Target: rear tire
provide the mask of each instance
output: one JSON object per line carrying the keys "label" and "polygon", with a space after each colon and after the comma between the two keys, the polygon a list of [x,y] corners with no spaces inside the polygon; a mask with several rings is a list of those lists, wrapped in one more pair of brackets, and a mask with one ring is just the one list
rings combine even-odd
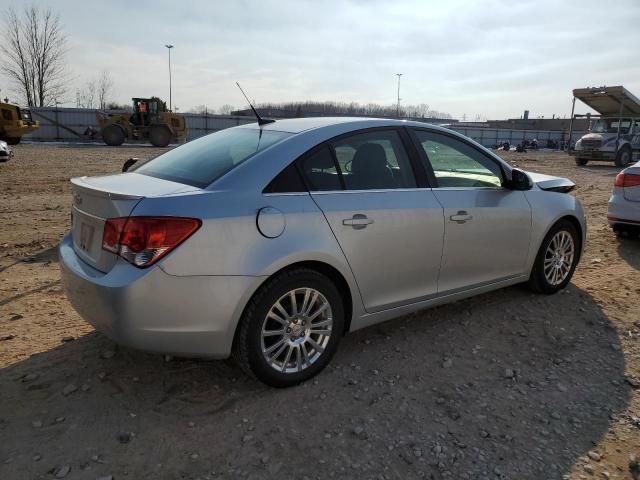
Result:
{"label": "rear tire", "polygon": [[546,294],[553,294],[565,288],[570,281],[577,265],[581,249],[581,237],[573,224],[566,220],[559,220],[550,230],[544,239],[537,254],[529,280],[529,287],[536,292]]}
{"label": "rear tire", "polygon": [[632,225],[622,224],[615,224],[611,227],[618,238],[624,238],[626,237],[632,239],[637,239],[640,235],[640,228]]}
{"label": "rear tire", "polygon": [[624,145],[618,152],[616,156],[615,163],[616,167],[624,168],[630,164],[632,156],[632,151],[629,145]]}
{"label": "rear tire", "polygon": [[125,134],[122,128],[116,125],[111,125],[102,129],[101,133],[104,143],[110,146],[119,146],[123,144],[125,138]]}
{"label": "rear tire", "polygon": [[21,139],[21,137],[7,137],[6,140],[5,140],[8,145],[16,145],[20,143]]}
{"label": "rear tire", "polygon": [[265,283],[252,298],[246,308],[239,325],[234,346],[234,356],[244,371],[268,385],[275,387],[289,387],[310,379],[324,369],[336,351],[344,329],[344,311],[342,299],[335,285],[326,277],[315,270],[300,268],[277,275]]}
{"label": "rear tire", "polygon": [[163,148],[168,146],[171,140],[172,135],[170,131],[166,126],[160,125],[150,126],[149,135],[148,135],[150,143],[154,146]]}
{"label": "rear tire", "polygon": [[586,166],[589,160],[584,158],[580,158],[576,157],[575,160],[575,162],[577,166]]}

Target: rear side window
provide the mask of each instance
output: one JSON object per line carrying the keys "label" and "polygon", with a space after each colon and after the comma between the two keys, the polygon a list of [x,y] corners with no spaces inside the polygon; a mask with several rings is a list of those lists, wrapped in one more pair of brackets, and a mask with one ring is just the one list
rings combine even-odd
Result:
{"label": "rear side window", "polygon": [[336,167],[334,159],[329,147],[325,146],[311,154],[303,158],[300,162],[300,166],[310,191],[333,191],[342,189],[340,174]]}
{"label": "rear side window", "polygon": [[264,190],[264,193],[285,193],[306,192],[306,189],[294,162],[277,175]]}
{"label": "rear side window", "polygon": [[142,174],[203,188],[259,152],[292,135],[285,132],[244,128],[230,128],[202,137],[172,150],[140,166],[134,172]]}
{"label": "rear side window", "polygon": [[397,131],[393,130],[381,130],[357,134],[335,141],[332,145],[334,149],[339,167],[347,190],[392,189],[415,188],[416,182],[410,162],[401,139]]}

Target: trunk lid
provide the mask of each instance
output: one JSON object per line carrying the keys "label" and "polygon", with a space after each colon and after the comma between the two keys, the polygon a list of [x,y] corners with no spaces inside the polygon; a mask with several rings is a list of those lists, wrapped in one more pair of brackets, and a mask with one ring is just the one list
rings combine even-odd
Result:
{"label": "trunk lid", "polygon": [[81,177],[71,179],[73,200],[72,211],[72,225],[71,230],[74,250],[81,259],[93,267],[103,272],[108,272],[116,263],[118,256],[101,248],[105,221],[109,218],[128,217],[141,200],[146,197],[155,197],[186,193],[190,191],[196,191],[200,189],[182,184],[144,175],[132,173],[95,177]]}
{"label": "trunk lid", "polygon": [[[624,198],[629,201],[640,202],[640,185],[636,185],[638,186],[624,187],[623,190]],[[640,161],[635,164],[631,166],[624,170],[624,174],[635,175],[640,176]]]}

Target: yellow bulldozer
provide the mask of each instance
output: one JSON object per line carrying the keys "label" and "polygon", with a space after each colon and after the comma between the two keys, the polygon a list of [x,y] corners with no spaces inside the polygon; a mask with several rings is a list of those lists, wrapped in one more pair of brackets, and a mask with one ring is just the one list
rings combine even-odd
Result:
{"label": "yellow bulldozer", "polygon": [[39,122],[33,120],[29,109],[21,108],[14,104],[0,102],[0,139],[11,145],[15,145],[19,143],[22,136],[39,128]]}
{"label": "yellow bulldozer", "polygon": [[156,97],[149,98],[133,98],[133,113],[111,113],[100,111],[96,112],[97,123],[101,137],[108,146],[121,146],[125,141],[135,143],[144,143],[148,142],[157,147],[165,147],[171,143],[182,143],[186,139],[187,131],[185,118],[166,109],[166,103]]}

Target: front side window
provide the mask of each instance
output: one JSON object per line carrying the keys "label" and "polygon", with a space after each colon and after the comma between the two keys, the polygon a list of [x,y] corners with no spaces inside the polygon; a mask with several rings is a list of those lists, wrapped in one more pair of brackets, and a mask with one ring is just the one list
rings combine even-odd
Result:
{"label": "front side window", "polygon": [[382,130],[358,134],[334,141],[332,145],[346,190],[389,189],[416,188],[416,182],[410,162],[401,139],[397,131],[393,130]]}
{"label": "front side window", "polygon": [[284,132],[244,128],[230,128],[194,140],[172,150],[140,166],[134,172],[142,174],[203,188],[259,152],[292,135]]}
{"label": "front side window", "polygon": [[437,188],[500,188],[502,184],[502,173],[499,165],[472,147],[452,137],[432,132],[419,130],[415,132],[418,142],[422,148],[433,170],[437,183]]}

